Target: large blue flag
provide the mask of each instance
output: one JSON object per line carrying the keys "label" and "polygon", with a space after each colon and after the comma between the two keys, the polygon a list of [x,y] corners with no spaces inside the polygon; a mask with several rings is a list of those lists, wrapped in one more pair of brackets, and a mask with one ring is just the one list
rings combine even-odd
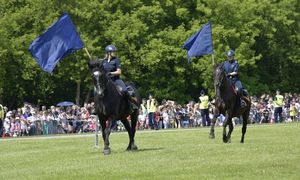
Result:
{"label": "large blue flag", "polygon": [[83,42],[82,42],[78,33],[72,21],[67,13],[66,13],[60,17],[47,31],[42,34],[31,43],[29,50],[34,58],[35,58],[37,62],[44,71],[51,73],[55,67],[59,60],[63,59],[63,58],[77,50],[83,48],[84,46]]}
{"label": "large blue flag", "polygon": [[209,21],[208,23],[204,25],[201,29],[187,40],[183,46],[183,48],[187,50],[188,61],[190,61],[191,57],[197,57],[205,55],[212,54],[213,53],[212,34],[211,24]]}

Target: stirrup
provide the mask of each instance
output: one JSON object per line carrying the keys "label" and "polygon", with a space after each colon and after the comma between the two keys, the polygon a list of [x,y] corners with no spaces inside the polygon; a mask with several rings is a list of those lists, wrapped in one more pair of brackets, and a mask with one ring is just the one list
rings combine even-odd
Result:
{"label": "stirrup", "polygon": [[132,97],[136,96],[135,95],[134,89],[130,86],[128,86],[126,87],[128,94]]}
{"label": "stirrup", "polygon": [[245,100],[241,98],[240,99],[240,104],[241,108],[247,107],[246,106],[247,104]]}
{"label": "stirrup", "polygon": [[135,103],[131,102],[130,101],[131,107],[133,110],[138,110],[139,109],[137,105]]}

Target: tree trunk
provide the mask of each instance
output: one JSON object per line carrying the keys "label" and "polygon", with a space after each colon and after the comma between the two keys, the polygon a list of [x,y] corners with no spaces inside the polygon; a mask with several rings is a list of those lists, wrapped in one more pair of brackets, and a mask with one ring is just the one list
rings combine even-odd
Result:
{"label": "tree trunk", "polygon": [[90,98],[91,93],[91,89],[90,91],[89,89],[85,97],[85,101],[83,102],[88,103]]}
{"label": "tree trunk", "polygon": [[80,80],[76,82],[77,84],[76,98],[76,105],[78,105],[79,107],[80,103],[80,92],[81,94],[80,89],[81,81]]}

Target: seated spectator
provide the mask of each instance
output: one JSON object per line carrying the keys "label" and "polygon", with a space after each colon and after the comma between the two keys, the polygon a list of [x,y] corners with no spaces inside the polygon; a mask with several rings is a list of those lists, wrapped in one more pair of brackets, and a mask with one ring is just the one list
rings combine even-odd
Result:
{"label": "seated spectator", "polygon": [[81,115],[80,119],[82,120],[86,120],[86,121],[90,118],[90,114],[88,110],[84,107],[82,107],[81,110]]}
{"label": "seated spectator", "polygon": [[268,105],[263,105],[261,109],[260,108],[261,117],[260,124],[263,123],[269,123],[269,118],[270,112],[267,106]]}
{"label": "seated spectator", "polygon": [[296,105],[295,101],[293,101],[290,106],[289,110],[289,114],[292,122],[295,122],[296,120],[297,115],[298,111],[296,107]]}
{"label": "seated spectator", "polygon": [[19,135],[23,136],[27,136],[29,133],[28,129],[29,123],[26,119],[22,117],[20,122],[21,124],[21,134]]}
{"label": "seated spectator", "polygon": [[4,118],[4,123],[3,128],[4,126],[4,132],[3,136],[6,137],[10,137],[11,121],[12,112],[10,110],[6,115],[5,120]]}
{"label": "seated spectator", "polygon": [[143,110],[139,110],[138,121],[138,129],[141,130],[145,129],[146,121],[146,119],[147,115],[143,113]]}
{"label": "seated spectator", "polygon": [[162,109],[162,113],[163,125],[164,129],[167,129],[169,126],[169,115],[167,110],[165,107]]}

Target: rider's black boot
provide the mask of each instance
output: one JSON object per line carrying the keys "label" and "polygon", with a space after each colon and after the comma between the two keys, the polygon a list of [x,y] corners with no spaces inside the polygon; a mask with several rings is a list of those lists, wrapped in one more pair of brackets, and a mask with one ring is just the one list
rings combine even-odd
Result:
{"label": "rider's black boot", "polygon": [[127,92],[129,91],[125,91],[124,94],[128,104],[130,111],[130,113],[132,113],[139,108],[137,106],[136,104],[132,102],[131,97],[131,95]]}

